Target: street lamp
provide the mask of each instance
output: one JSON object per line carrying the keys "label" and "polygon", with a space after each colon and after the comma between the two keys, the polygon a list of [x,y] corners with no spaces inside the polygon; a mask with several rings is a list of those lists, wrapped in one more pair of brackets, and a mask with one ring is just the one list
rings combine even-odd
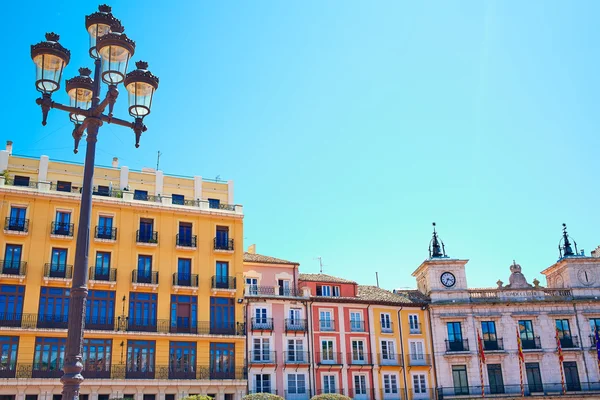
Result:
{"label": "street lamp", "polygon": [[[97,137],[99,128],[103,123],[114,124],[131,128],[135,134],[135,143],[138,148],[141,134],[147,130],[143,120],[150,112],[154,92],[158,86],[159,79],[147,70],[147,62],[137,62],[137,69],[127,74],[127,66],[135,50],[135,43],[128,38],[120,21],[113,16],[108,5],[100,5],[98,11],[86,17],[86,28],[90,37],[89,56],[94,59],[94,77],[90,77],[92,70],[81,68],[78,76],[66,81],[66,90],[70,99],[69,106],[52,101],[52,94],[59,89],[63,71],[70,59],[70,52],[59,43],[59,35],[52,33],[46,34],[46,41],[31,46],[31,56],[36,66],[36,89],[43,95],[35,101],[42,108],[42,125],[46,125],[49,109],[57,109],[67,112],[75,126],[73,132],[75,154],[83,132],[87,133],[87,144],[84,171],[80,215],[77,235],[75,260],[70,298],[66,351],[63,367],[63,400],[78,400],[83,368],[82,352],[87,293],[88,267],[88,253],[92,199],[92,185]],[[113,117],[113,108],[119,93],[116,86],[124,82],[129,94],[129,113],[135,120],[131,122]],[[108,85],[104,99],[100,101],[101,81]]]}

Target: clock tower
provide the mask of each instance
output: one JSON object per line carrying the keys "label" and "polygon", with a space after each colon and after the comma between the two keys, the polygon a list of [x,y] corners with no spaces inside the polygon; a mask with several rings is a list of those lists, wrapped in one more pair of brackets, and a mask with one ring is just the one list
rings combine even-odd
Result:
{"label": "clock tower", "polygon": [[433,223],[433,236],[430,242],[429,249],[429,257],[413,272],[412,276],[416,278],[417,282],[418,290],[422,293],[429,296],[433,302],[440,301],[451,301],[451,299],[457,299],[468,298],[466,275],[465,270],[465,266],[468,260],[453,259],[446,255],[444,244],[438,236],[435,223]]}

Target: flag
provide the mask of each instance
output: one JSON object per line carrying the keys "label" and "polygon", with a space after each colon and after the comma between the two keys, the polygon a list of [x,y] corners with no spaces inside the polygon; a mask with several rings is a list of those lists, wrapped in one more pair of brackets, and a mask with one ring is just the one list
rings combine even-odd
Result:
{"label": "flag", "polygon": [[[518,351],[518,357],[521,363],[524,363],[524,357],[521,339],[520,336],[520,332],[518,326],[516,328],[517,337]],[[599,352],[599,356],[600,358],[600,354]]]}
{"label": "flag", "polygon": [[477,333],[478,349],[478,350],[481,361],[481,362],[485,364],[486,362],[483,342],[478,329]]}
{"label": "flag", "polygon": [[557,344],[557,349],[559,360],[562,363],[564,360],[561,344],[559,337],[559,331],[557,327],[555,329],[556,342]]}

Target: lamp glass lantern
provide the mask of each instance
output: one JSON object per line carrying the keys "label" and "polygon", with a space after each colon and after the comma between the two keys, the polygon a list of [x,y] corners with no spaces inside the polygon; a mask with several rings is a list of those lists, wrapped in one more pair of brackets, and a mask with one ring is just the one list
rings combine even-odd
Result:
{"label": "lamp glass lantern", "polygon": [[101,37],[109,33],[113,27],[116,29],[121,26],[121,22],[111,14],[111,6],[105,5],[100,5],[97,12],[90,15],[86,16],[86,30],[88,31],[90,42],[90,47],[89,52],[91,57],[96,59],[101,58],[96,48],[97,38]]}
{"label": "lamp glass lantern", "polygon": [[123,81],[125,77],[129,60],[133,56],[136,44],[123,33],[119,32],[110,32],[102,36],[97,37],[96,48],[102,62],[102,79],[106,84],[113,85],[117,85]]}
{"label": "lamp glass lantern", "polygon": [[154,92],[158,88],[159,78],[153,75],[148,69],[148,63],[143,61],[138,61],[136,64],[137,69],[129,73],[124,80],[124,84],[128,92],[129,104],[129,112],[132,117],[137,118],[143,118],[151,112],[152,100]]}
{"label": "lamp glass lantern", "polygon": [[[70,106],[85,110],[90,108],[93,96],[93,81],[90,75],[92,71],[87,68],[80,68],[79,71],[80,75],[66,81],[66,90],[70,99]],[[70,118],[72,122],[79,124],[83,122],[86,117],[85,115],[74,113],[70,113]]]}
{"label": "lamp glass lantern", "polygon": [[36,66],[36,80],[35,84],[37,90],[43,93],[48,94],[52,93],[59,89],[63,70],[70,60],[70,52],[59,43],[59,35],[52,33],[46,33],[46,41],[31,46],[31,56]]}

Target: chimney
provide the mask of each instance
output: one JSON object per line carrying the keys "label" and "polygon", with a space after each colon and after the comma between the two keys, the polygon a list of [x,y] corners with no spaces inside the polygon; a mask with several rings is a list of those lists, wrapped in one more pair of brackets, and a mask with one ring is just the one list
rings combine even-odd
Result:
{"label": "chimney", "polygon": [[256,244],[253,244],[249,246],[247,252],[250,254],[256,254]]}
{"label": "chimney", "polygon": [[12,155],[12,152],[13,142],[9,140],[7,140],[6,145],[6,151],[8,151],[9,155]]}
{"label": "chimney", "polygon": [[113,157],[112,163],[112,167],[114,168],[118,168],[118,159],[117,157]]}

